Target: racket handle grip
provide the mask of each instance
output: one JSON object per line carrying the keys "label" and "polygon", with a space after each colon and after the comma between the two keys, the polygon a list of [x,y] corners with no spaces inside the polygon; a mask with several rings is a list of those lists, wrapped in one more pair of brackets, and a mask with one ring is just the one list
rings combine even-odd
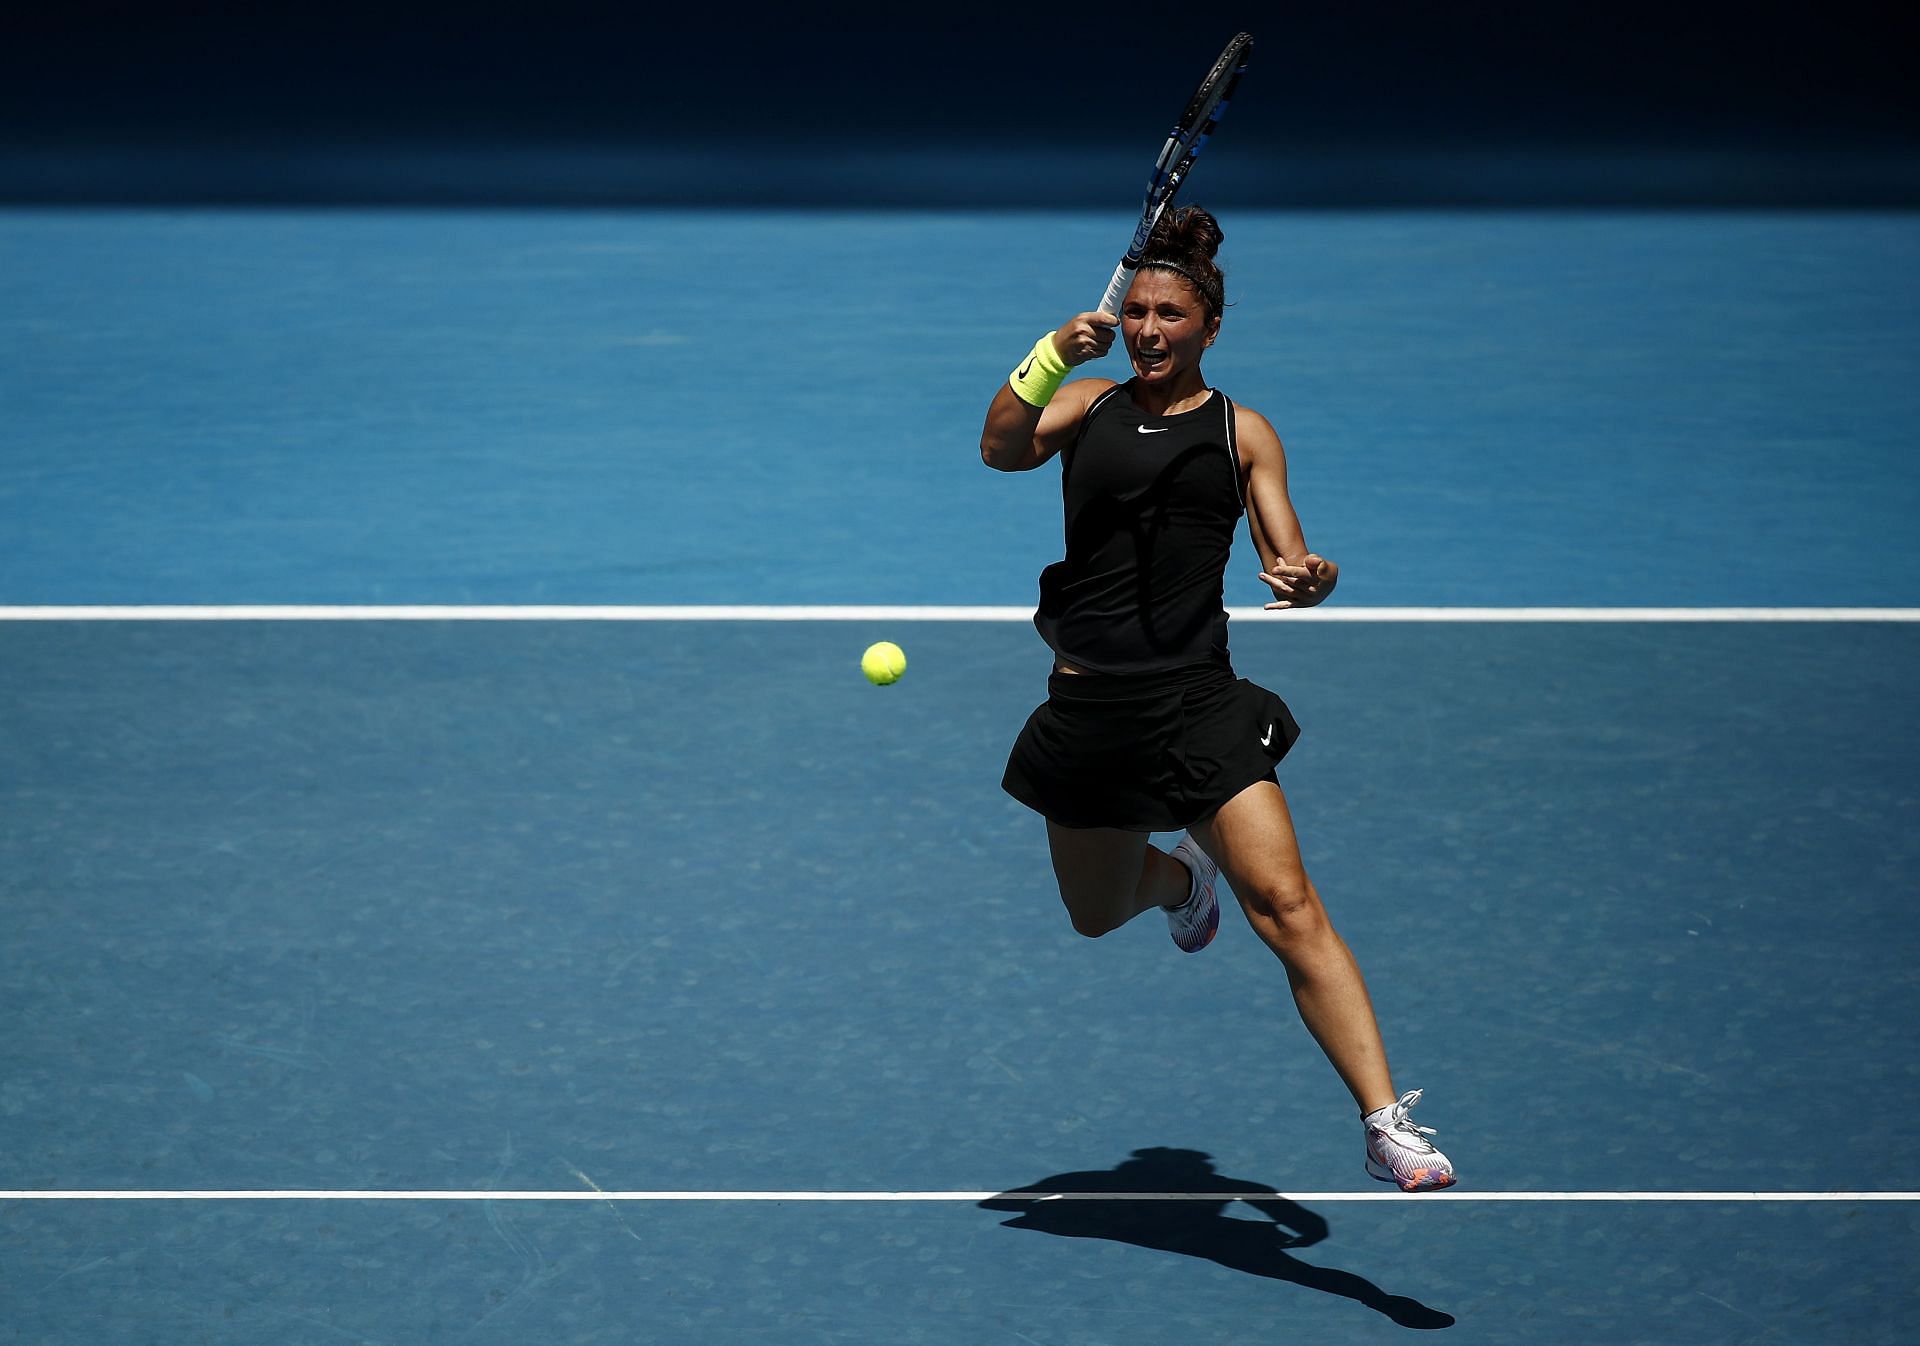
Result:
{"label": "racket handle grip", "polygon": [[1123,259],[1115,271],[1098,306],[1098,310],[1112,316],[1117,316],[1139,265]]}

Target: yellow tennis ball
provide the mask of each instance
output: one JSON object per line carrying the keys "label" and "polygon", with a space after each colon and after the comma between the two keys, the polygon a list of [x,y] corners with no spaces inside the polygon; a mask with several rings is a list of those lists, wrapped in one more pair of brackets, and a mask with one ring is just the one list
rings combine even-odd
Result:
{"label": "yellow tennis ball", "polygon": [[869,646],[861,658],[861,669],[869,681],[876,685],[888,685],[898,680],[904,673],[906,666],[905,654],[897,644],[882,641]]}

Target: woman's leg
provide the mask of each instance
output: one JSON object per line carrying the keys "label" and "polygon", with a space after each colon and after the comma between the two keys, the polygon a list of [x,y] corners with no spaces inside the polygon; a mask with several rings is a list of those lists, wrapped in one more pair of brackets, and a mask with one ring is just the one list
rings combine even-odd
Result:
{"label": "woman's leg", "polygon": [[1331,925],[1318,894],[1305,873],[1285,797],[1275,782],[1261,781],[1246,789],[1190,831],[1220,866],[1255,931],[1282,962],[1302,1019],[1365,1114],[1397,1101],[1378,1028],[1363,977],[1349,949]]}
{"label": "woman's leg", "polygon": [[1077,933],[1096,938],[1118,928],[1149,908],[1186,902],[1191,890],[1191,873],[1181,861],[1149,844],[1147,834],[1107,828],[1069,828],[1048,820],[1047,829],[1054,870],[1062,898]]}

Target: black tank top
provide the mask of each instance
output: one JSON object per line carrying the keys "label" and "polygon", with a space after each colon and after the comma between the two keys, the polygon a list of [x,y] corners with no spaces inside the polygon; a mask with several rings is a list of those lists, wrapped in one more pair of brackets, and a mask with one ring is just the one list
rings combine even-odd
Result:
{"label": "black tank top", "polygon": [[1223,576],[1243,505],[1231,401],[1217,389],[1200,407],[1168,417],[1147,416],[1132,400],[1130,382],[1108,390],[1091,404],[1074,443],[1062,453],[1062,487],[1065,510],[1065,559],[1043,570],[1035,625],[1061,662],[1091,673],[1130,673],[1164,670],[1227,658],[1227,619],[1223,604]]}

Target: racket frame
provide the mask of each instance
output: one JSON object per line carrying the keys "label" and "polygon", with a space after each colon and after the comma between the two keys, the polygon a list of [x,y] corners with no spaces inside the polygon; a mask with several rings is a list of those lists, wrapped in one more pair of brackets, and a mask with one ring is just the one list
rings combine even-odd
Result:
{"label": "racket frame", "polygon": [[1188,103],[1156,160],[1133,238],[1111,278],[1097,310],[1116,317],[1156,225],[1177,194],[1227,106],[1250,59],[1253,43],[1250,33],[1241,32],[1229,42]]}

